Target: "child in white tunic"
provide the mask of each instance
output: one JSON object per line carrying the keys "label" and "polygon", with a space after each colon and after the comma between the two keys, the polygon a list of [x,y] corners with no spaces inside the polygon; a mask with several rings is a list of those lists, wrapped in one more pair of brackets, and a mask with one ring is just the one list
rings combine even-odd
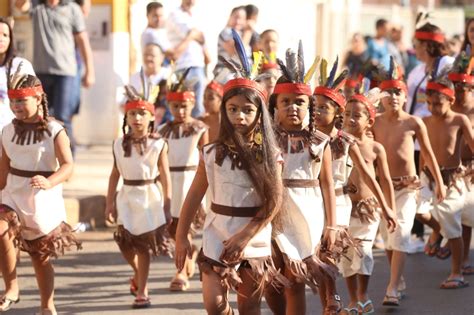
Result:
{"label": "child in white tunic", "polygon": [[[0,258],[11,272],[7,277],[16,276],[15,268],[16,256],[12,246],[14,237],[21,250],[27,251],[31,256],[38,282],[41,299],[41,311],[56,313],[53,299],[54,291],[54,273],[49,257],[56,257],[74,244],[79,249],[81,244],[75,238],[69,225],[65,223],[66,215],[61,183],[68,179],[72,173],[73,163],[69,140],[62,126],[57,122],[48,118],[47,101],[40,82],[35,76],[23,74],[18,71],[9,79],[8,93],[10,100],[10,107],[16,118],[2,130],[2,154],[0,175],[0,189],[2,189],[2,204],[0,208],[0,234],[6,246],[1,247],[7,251],[0,253]],[[19,302],[19,293],[13,296],[5,295],[2,305]]]}
{"label": "child in white tunic", "polygon": [[272,221],[280,208],[282,191],[281,172],[281,157],[277,163],[278,153],[270,119],[265,104],[266,94],[262,87],[255,82],[245,78],[230,80],[224,87],[224,95],[221,110],[222,124],[218,140],[204,147],[198,170],[184,203],[176,235],[176,263],[179,271],[184,268],[187,255],[191,253],[191,247],[187,235],[196,212],[209,186],[212,202],[203,227],[203,246],[198,259],[202,278],[204,305],[208,314],[234,314],[228,302],[229,285],[235,287],[238,291],[237,303],[240,314],[259,314],[261,299],[265,283],[281,283],[287,280],[277,273],[271,258]]}
{"label": "child in white tunic", "polygon": [[[314,124],[314,104],[312,98],[312,88],[305,82],[303,73],[296,73],[285,67],[283,71],[284,75],[278,80],[269,102],[269,109],[275,118],[278,127],[277,135],[284,160],[283,179],[285,198],[282,213],[282,226],[281,231],[275,231],[274,259],[277,267],[282,269],[284,274],[292,283],[291,287],[285,289],[286,293],[270,299],[267,290],[266,298],[274,313],[306,314],[305,282],[317,293],[317,287],[324,279],[323,273],[329,267],[320,260],[317,252],[324,230],[328,233],[335,233],[335,197],[332,178],[331,151],[328,145],[329,137],[321,132],[316,130]],[[271,305],[273,301],[285,301],[285,306],[281,302],[276,305]],[[305,118],[309,114],[309,125],[305,127]],[[312,79],[306,75],[306,81]],[[293,80],[286,78],[288,74]]]}
{"label": "child in white tunic", "polygon": [[[176,88],[172,88],[167,94],[167,99],[170,110],[174,120],[158,127],[158,131],[167,141],[169,145],[168,158],[170,165],[172,188],[171,213],[173,219],[169,230],[172,238],[175,239],[176,229],[179,221],[180,211],[187,193],[195,175],[199,161],[199,149],[208,142],[208,126],[201,121],[193,118],[191,115],[195,102],[194,92],[188,91],[181,91]],[[177,272],[175,276],[171,281],[170,286],[170,291],[186,291],[189,287],[189,283],[188,279],[194,275],[195,262],[198,252],[197,247],[194,246],[194,251],[187,263],[187,267],[181,272]],[[203,217],[204,205],[202,205],[196,219],[202,221]],[[189,237],[192,242],[192,232]]]}
{"label": "child in white tunic", "polygon": [[[144,100],[132,88],[126,87],[128,100],[125,106],[125,113],[123,129],[124,136],[113,142],[114,165],[109,180],[106,211],[106,218],[112,217],[117,220],[118,227],[114,237],[124,257],[134,270],[134,277],[130,279],[130,291],[136,297],[132,305],[135,308],[149,307],[151,303],[148,296],[147,281],[150,262],[150,252],[155,256],[160,253],[170,255],[170,249],[165,234],[166,224],[171,222],[170,205],[171,194],[170,187],[170,177],[168,167],[167,144],[163,138],[153,133],[153,118],[154,108],[151,102]],[[123,176],[123,185],[120,191],[116,193],[119,178]]]}

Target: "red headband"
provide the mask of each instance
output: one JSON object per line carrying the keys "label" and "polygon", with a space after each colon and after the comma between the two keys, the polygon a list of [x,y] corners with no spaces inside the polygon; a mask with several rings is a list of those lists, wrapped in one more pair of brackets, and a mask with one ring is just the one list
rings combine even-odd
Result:
{"label": "red headband", "polygon": [[321,95],[325,96],[329,98],[335,102],[343,109],[345,109],[345,101],[346,101],[343,95],[332,89],[324,86],[317,86],[313,94],[316,95]]}
{"label": "red headband", "polygon": [[238,88],[243,88],[255,90],[257,92],[258,92],[263,101],[267,102],[267,93],[263,86],[256,82],[249,79],[243,78],[237,78],[235,79],[229,80],[224,86],[224,94],[233,89]]}
{"label": "red headband", "polygon": [[222,97],[223,95],[223,86],[219,83],[213,80],[214,81],[210,81],[206,88],[208,88],[216,92]]}
{"label": "red headband", "polygon": [[169,91],[166,97],[167,101],[179,101],[177,102],[184,101],[189,101],[187,100],[193,101],[195,100],[195,96],[194,92],[190,91],[180,92],[175,92]]}
{"label": "red headband", "polygon": [[403,81],[399,80],[385,80],[380,83],[379,88],[383,91],[390,89],[398,89],[403,90],[406,94],[407,92],[407,87],[405,83]]}
{"label": "red headband", "polygon": [[448,76],[449,79],[454,82],[461,82],[470,84],[474,84],[474,76],[463,73],[449,73]]}
{"label": "red headband", "polygon": [[351,79],[346,79],[345,83],[345,87],[351,88],[355,88],[360,85],[361,82],[359,80]]}
{"label": "red headband", "polygon": [[262,67],[262,71],[267,70],[274,69],[278,69],[278,64],[274,62],[266,62],[268,63],[263,63]]}
{"label": "red headband", "polygon": [[444,34],[440,33],[418,31],[417,31],[415,33],[415,38],[421,40],[425,40],[437,42],[443,44],[445,40]]}
{"label": "red headband", "polygon": [[14,89],[9,89],[8,92],[8,97],[11,99],[16,99],[39,95],[43,94],[43,91],[42,86],[38,85],[33,87],[28,88]]}
{"label": "red headband", "polygon": [[436,91],[445,95],[449,97],[454,98],[455,96],[455,91],[446,86],[435,82],[428,82],[426,88],[427,90],[431,90]]}
{"label": "red headband", "polygon": [[153,114],[154,114],[154,105],[149,102],[142,100],[139,100],[135,101],[130,101],[125,104],[125,112],[126,114],[129,110],[138,109],[143,109],[148,111]]}
{"label": "red headband", "polygon": [[375,107],[364,95],[360,94],[355,94],[349,99],[349,103],[351,101],[356,101],[361,103],[365,105],[369,113],[369,115],[371,119],[375,119],[376,113],[376,109]]}
{"label": "red headband", "polygon": [[274,89],[273,94],[289,93],[300,94],[310,96],[312,95],[311,87],[309,85],[302,83],[279,83],[281,84],[276,84]]}

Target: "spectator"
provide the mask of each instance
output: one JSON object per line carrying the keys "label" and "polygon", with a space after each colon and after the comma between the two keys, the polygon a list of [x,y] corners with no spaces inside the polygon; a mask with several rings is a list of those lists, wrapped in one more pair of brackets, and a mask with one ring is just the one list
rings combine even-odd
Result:
{"label": "spectator", "polygon": [[350,73],[357,73],[360,67],[368,58],[367,46],[364,37],[359,33],[355,33],[352,37],[351,42],[351,46],[350,50],[346,55],[344,60],[343,65],[347,67]]}
{"label": "spectator", "polygon": [[367,49],[369,58],[371,59],[374,64],[380,64],[384,66],[388,71],[390,60],[390,55],[394,56],[398,64],[403,64],[403,63],[397,50],[389,40],[387,39],[389,30],[389,24],[387,20],[383,19],[376,20],[376,33],[375,37],[368,40],[367,44],[368,48]]}
{"label": "spectator", "polygon": [[30,0],[15,0],[15,6],[22,12],[30,11],[33,21],[33,32],[35,57],[33,63],[35,69],[47,95],[52,116],[63,122],[70,139],[73,152],[75,147],[72,129],[72,117],[77,106],[76,99],[71,97],[75,87],[74,82],[77,71],[77,63],[75,53],[75,42],[80,50],[85,67],[82,83],[84,87],[89,87],[94,83],[95,79],[91,48],[85,26],[84,17],[80,7],[76,3],[65,0],[40,0],[39,4],[32,6]]}
{"label": "spectator", "polygon": [[[240,62],[236,51],[235,50],[232,29],[239,33],[241,36],[244,44],[248,44],[250,40],[251,32],[246,33],[247,37],[243,37],[242,33],[246,24],[246,13],[244,5],[243,6],[233,8],[230,15],[226,26],[220,33],[218,39],[218,56],[228,60],[232,59],[238,63]],[[233,77],[229,69],[226,68],[222,62],[219,59],[213,72],[214,76],[217,77],[217,76],[224,79],[218,83],[224,84]],[[249,55],[250,47],[246,47],[247,55]]]}
{"label": "spectator", "polygon": [[171,50],[171,46],[168,40],[166,30],[164,27],[165,22],[164,19],[164,12],[163,5],[158,2],[150,2],[146,8],[146,14],[148,23],[146,28],[141,36],[141,46],[142,52],[148,43],[153,43],[161,47],[162,52],[163,51]]}
{"label": "spectator", "polygon": [[260,34],[259,43],[259,49],[263,52],[265,56],[268,60],[271,59],[270,55],[275,54],[275,56],[278,51],[279,45],[279,36],[277,32],[275,30],[271,29],[267,29]]}
{"label": "spectator", "polygon": [[204,90],[206,85],[205,66],[209,61],[208,54],[203,33],[196,28],[196,22],[195,17],[191,12],[196,0],[182,0],[180,7],[169,15],[167,26],[168,37],[174,50],[174,55],[176,68],[176,72],[184,72],[184,69],[191,68],[186,78],[188,84],[193,83],[193,89],[195,93],[195,106],[192,112],[192,117],[198,117],[204,115],[203,98]]}
{"label": "spectator", "polygon": [[467,20],[466,25],[465,31],[463,44],[462,46],[462,50],[466,50],[468,44],[469,45],[471,46],[471,56],[474,56],[474,18],[472,18]]}
{"label": "spectator", "polygon": [[463,35],[454,35],[448,42],[449,51],[449,55],[453,57],[455,57],[460,53],[462,45],[464,40],[462,36]]}
{"label": "spectator", "polygon": [[259,50],[258,43],[259,39],[259,35],[257,31],[256,33],[255,27],[257,22],[259,10],[258,9],[255,5],[250,4],[245,6],[247,24],[245,29],[251,33],[251,37],[249,43],[250,48],[251,47],[252,51],[257,51]]}
{"label": "spectator", "polygon": [[89,15],[91,8],[91,0],[75,0],[76,3],[80,6],[84,16],[85,17],[87,18]]}

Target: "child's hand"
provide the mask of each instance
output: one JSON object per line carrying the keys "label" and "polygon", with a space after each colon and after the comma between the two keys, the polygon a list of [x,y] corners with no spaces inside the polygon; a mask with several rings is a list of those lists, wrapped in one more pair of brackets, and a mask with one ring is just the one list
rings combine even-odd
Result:
{"label": "child's hand", "polygon": [[117,212],[116,207],[112,204],[107,204],[106,206],[105,213],[105,217],[106,221],[108,221],[112,223],[116,222],[117,216]]}
{"label": "child's hand", "polygon": [[397,227],[398,223],[397,222],[397,217],[395,213],[392,209],[388,208],[386,208],[382,211],[383,215],[383,216],[387,223],[387,229],[389,232],[390,233],[394,232]]}
{"label": "child's hand", "polygon": [[176,237],[175,254],[175,264],[178,271],[179,272],[181,272],[185,266],[187,256],[190,260],[192,257],[192,248],[188,238],[187,237],[181,238]]}
{"label": "child's hand", "polygon": [[164,213],[167,226],[171,224],[173,219],[172,218],[170,209],[165,207],[164,209]]}
{"label": "child's hand", "polygon": [[244,250],[250,240],[249,238],[241,233],[237,233],[237,234],[233,236],[227,240],[223,241],[224,248],[220,256],[220,260],[226,264],[230,266],[237,265],[235,264],[239,263],[243,255]]}
{"label": "child's hand", "polygon": [[30,186],[33,188],[46,190],[52,188],[52,186],[49,180],[43,176],[39,175],[35,175],[37,176],[32,177],[30,182]]}
{"label": "child's hand", "polygon": [[332,227],[330,227],[325,229],[323,237],[323,244],[326,244],[328,250],[331,250],[336,241],[336,233],[338,228]]}
{"label": "child's hand", "polygon": [[436,185],[435,189],[435,193],[436,197],[438,203],[440,203],[445,199],[446,195],[446,186],[443,184],[439,185]]}

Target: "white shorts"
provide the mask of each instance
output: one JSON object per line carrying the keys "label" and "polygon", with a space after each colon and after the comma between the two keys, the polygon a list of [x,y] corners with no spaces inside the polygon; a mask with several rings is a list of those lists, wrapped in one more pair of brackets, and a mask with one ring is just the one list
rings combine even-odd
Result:
{"label": "white shorts", "polygon": [[430,212],[433,208],[432,201],[434,198],[434,194],[433,192],[430,188],[429,180],[425,173],[423,171],[420,176],[420,179],[422,187],[420,191],[419,192],[419,200],[416,212],[416,214],[425,214]]}
{"label": "white shorts", "polygon": [[470,227],[474,227],[474,184],[470,183],[470,179],[466,179],[465,181],[466,187],[466,192],[464,205],[461,216],[462,224]]}
{"label": "white shorts", "polygon": [[461,237],[462,233],[461,219],[466,195],[464,181],[460,179],[456,181],[456,187],[452,187],[447,190],[445,199],[440,203],[433,202],[433,209],[432,213],[439,223],[441,227],[441,233],[444,238],[451,239]]}

